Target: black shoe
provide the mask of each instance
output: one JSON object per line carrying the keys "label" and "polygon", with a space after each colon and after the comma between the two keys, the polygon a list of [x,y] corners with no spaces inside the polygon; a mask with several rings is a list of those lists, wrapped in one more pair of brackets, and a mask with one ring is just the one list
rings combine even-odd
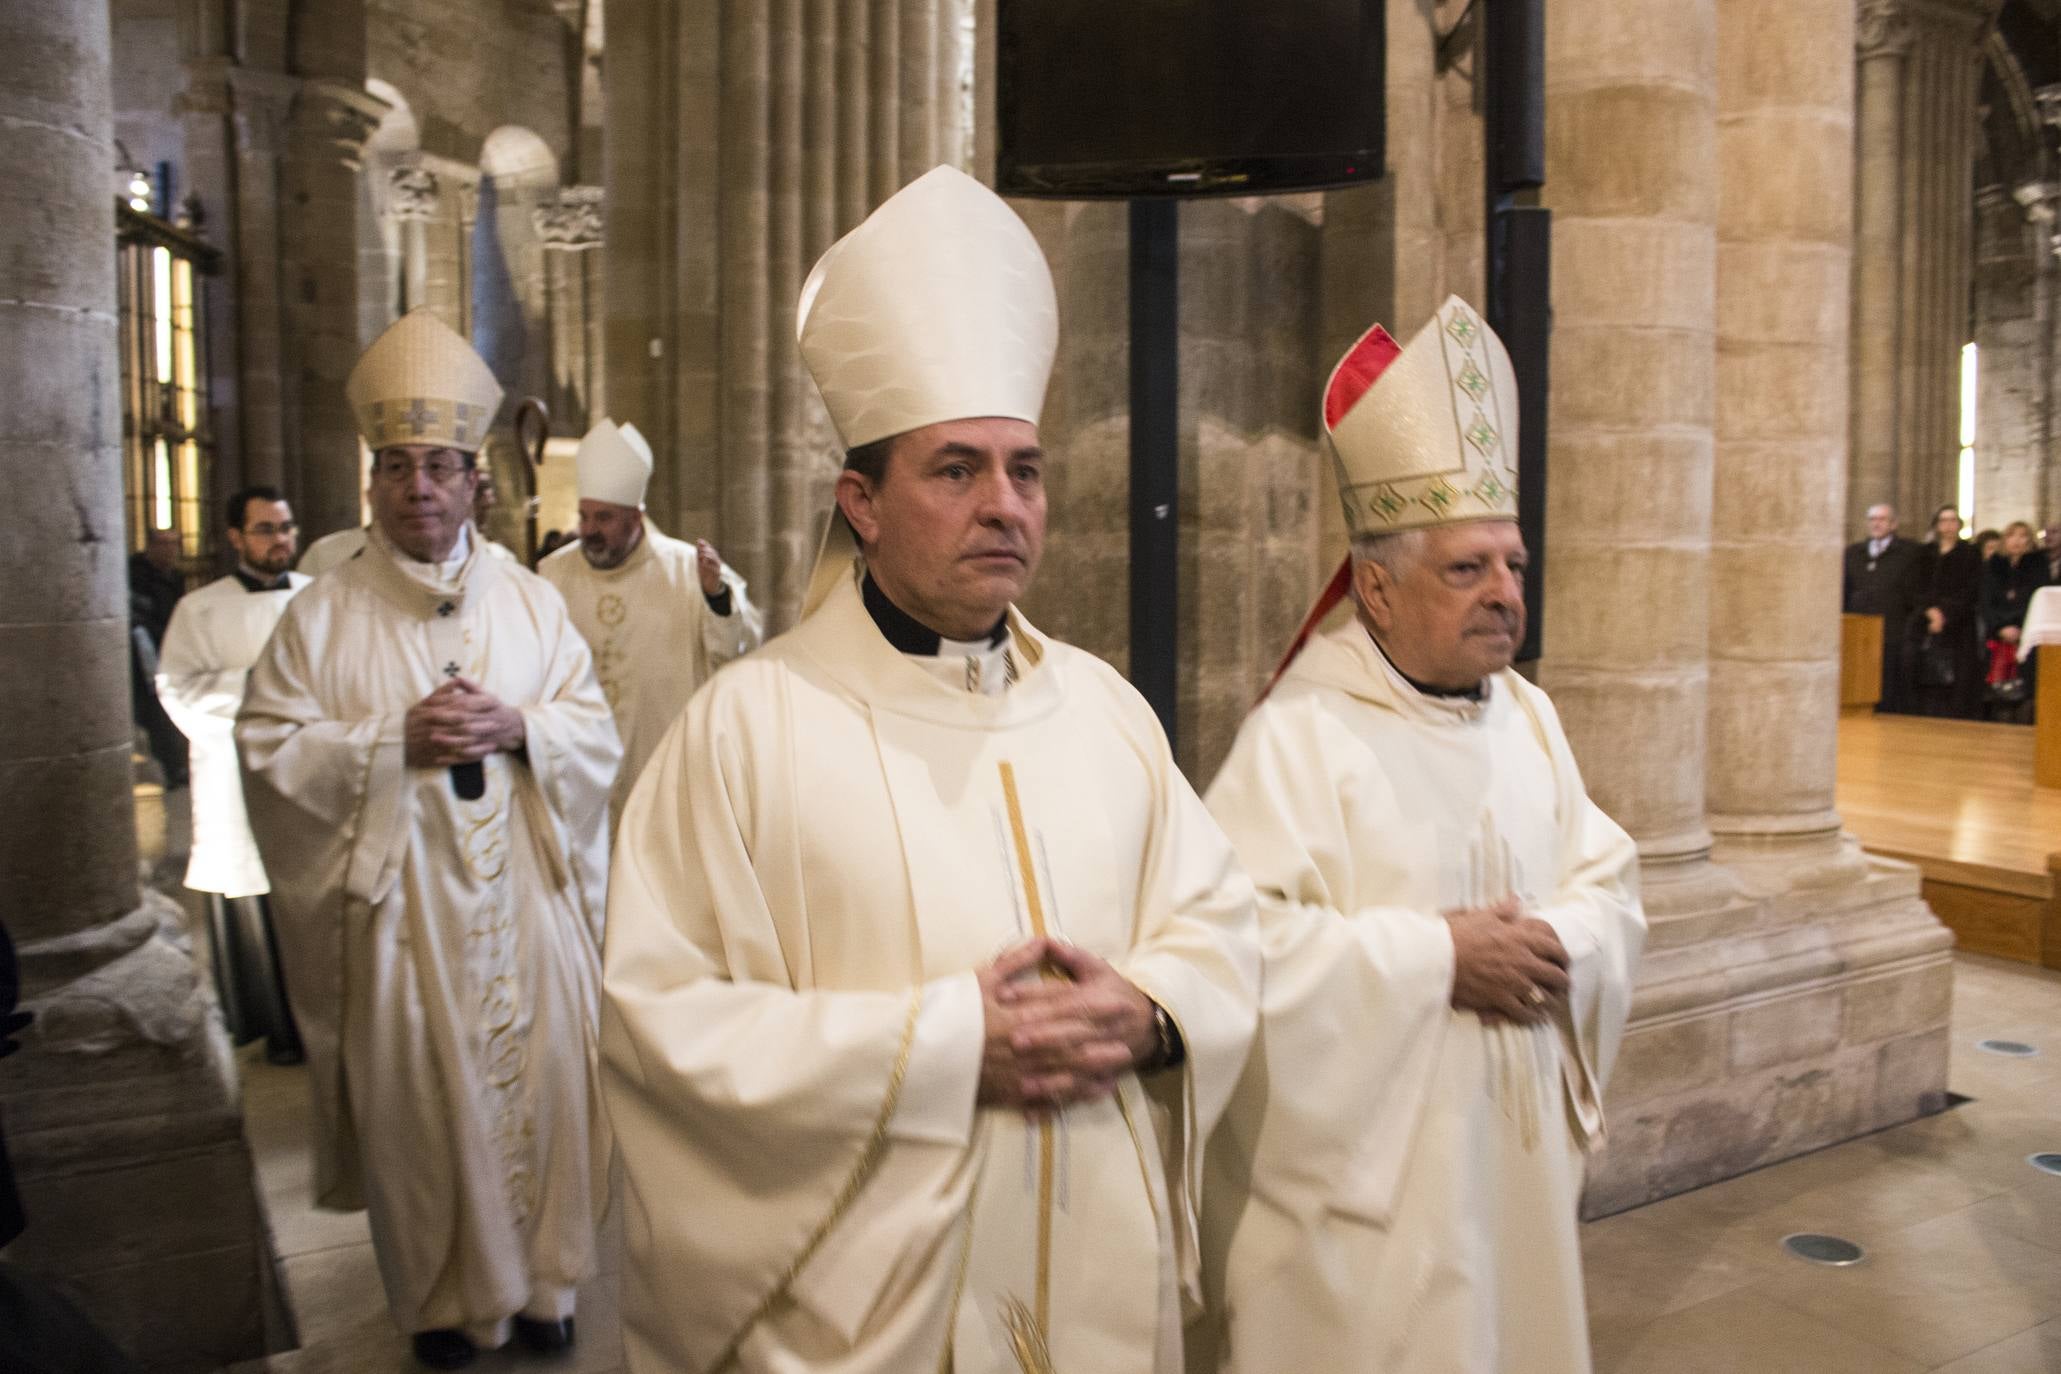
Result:
{"label": "black shoe", "polygon": [[413,1354],[418,1363],[433,1369],[447,1371],[465,1368],[474,1362],[477,1352],[470,1340],[457,1330],[436,1329],[417,1333],[412,1338]]}
{"label": "black shoe", "polygon": [[572,1317],[556,1320],[539,1320],[518,1314],[514,1319],[514,1335],[525,1347],[534,1352],[548,1354],[563,1352],[573,1344],[575,1339],[575,1323]]}
{"label": "black shoe", "polygon": [[305,1061],[304,1051],[298,1043],[286,1044],[276,1044],[268,1041],[264,1056],[267,1063],[275,1066],[288,1067],[302,1065]]}

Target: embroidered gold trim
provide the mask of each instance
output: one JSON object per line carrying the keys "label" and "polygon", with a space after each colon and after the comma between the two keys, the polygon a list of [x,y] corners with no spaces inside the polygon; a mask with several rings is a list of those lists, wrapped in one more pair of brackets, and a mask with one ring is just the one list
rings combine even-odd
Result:
{"label": "embroidered gold trim", "polygon": [[[1035,1308],[1026,1310],[1019,1299],[1012,1298],[1005,1304],[1004,1318],[1019,1366],[1027,1374],[1050,1374],[1052,1366],[1046,1334],[1050,1328],[1050,1282],[1056,1153],[1054,1124],[1049,1114],[1039,1120],[1039,1212],[1036,1248]],[[1012,762],[1004,760],[998,766],[1031,927],[1035,936],[1042,939],[1048,932]]]}
{"label": "embroidered gold trim", "polygon": [[889,1124],[895,1114],[912,1054],[923,998],[920,989],[912,994],[899,1049],[886,1094],[864,1150],[828,1211],[772,1289],[743,1322],[716,1360],[709,1366],[710,1374],[726,1369],[736,1361],[743,1342],[788,1291],[797,1276],[852,1205],[885,1154]]}

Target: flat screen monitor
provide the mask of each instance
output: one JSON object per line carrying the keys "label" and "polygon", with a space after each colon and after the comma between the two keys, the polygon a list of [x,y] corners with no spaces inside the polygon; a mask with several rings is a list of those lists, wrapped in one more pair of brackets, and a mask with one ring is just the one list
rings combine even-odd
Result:
{"label": "flat screen monitor", "polygon": [[998,188],[1003,194],[1068,199],[1209,194],[1241,195],[1341,185],[1374,179],[1382,173],[1384,150],[1384,0],[997,0]]}

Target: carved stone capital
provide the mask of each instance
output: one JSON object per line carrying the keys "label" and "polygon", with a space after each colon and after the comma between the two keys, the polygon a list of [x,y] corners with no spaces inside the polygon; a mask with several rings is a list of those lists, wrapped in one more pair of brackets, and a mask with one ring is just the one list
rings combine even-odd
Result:
{"label": "carved stone capital", "polygon": [[435,217],[439,198],[439,184],[435,175],[422,166],[403,165],[392,169],[388,175],[385,209],[389,217],[402,222],[431,220]]}
{"label": "carved stone capital", "polygon": [[1864,61],[1876,57],[1906,55],[1912,46],[1913,35],[1909,12],[1904,0],[1860,0],[1856,15],[1856,47],[1859,58]]}
{"label": "carved stone capital", "polygon": [[363,146],[392,107],[386,101],[350,83],[321,78],[303,83],[295,115],[302,130],[320,141],[346,167],[354,171],[360,167]]}
{"label": "carved stone capital", "polygon": [[600,247],[604,240],[603,190],[600,186],[577,185],[562,188],[554,199],[533,209],[533,222],[542,245],[548,250],[576,252]]}

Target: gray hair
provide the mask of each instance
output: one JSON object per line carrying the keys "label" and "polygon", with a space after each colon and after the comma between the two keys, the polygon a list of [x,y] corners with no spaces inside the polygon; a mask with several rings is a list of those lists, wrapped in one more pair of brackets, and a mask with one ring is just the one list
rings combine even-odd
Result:
{"label": "gray hair", "polygon": [[1427,532],[1421,528],[1389,533],[1359,533],[1352,536],[1350,546],[1354,561],[1366,561],[1378,564],[1393,577],[1400,577],[1409,565],[1415,562],[1422,551]]}

